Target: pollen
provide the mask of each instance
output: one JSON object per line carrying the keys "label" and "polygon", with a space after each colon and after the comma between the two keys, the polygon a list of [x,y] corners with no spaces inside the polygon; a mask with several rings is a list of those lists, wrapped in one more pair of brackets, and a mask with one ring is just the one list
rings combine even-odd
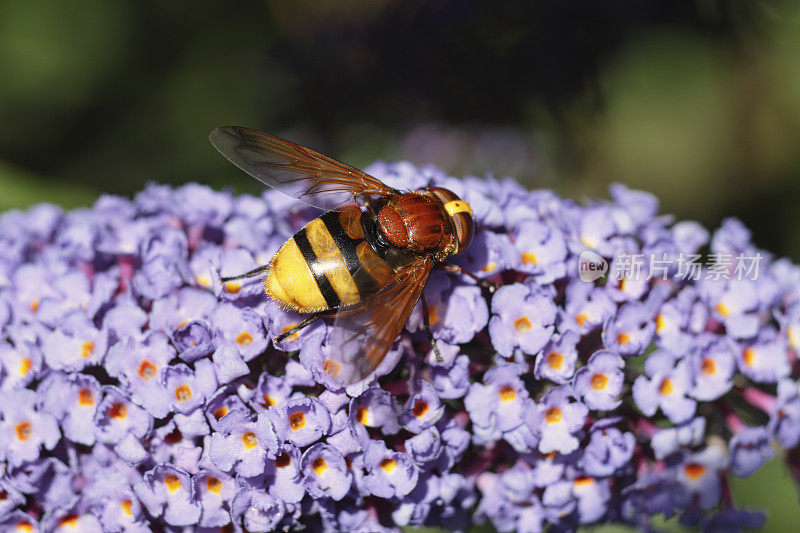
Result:
{"label": "pollen", "polygon": [[170,474],[164,478],[164,482],[167,487],[168,491],[172,493],[180,489],[182,486],[180,479],[176,475]]}
{"label": "pollen", "polygon": [[364,425],[368,424],[369,409],[363,406],[359,406],[356,413],[356,418],[358,422]]}
{"label": "pollen", "polygon": [[210,477],[206,478],[206,488],[208,492],[215,494],[220,494],[222,490],[222,482],[218,478],[210,476]]}
{"label": "pollen", "polygon": [[695,463],[689,463],[684,466],[684,471],[688,478],[692,480],[696,480],[705,474],[706,468],[702,465]]}
{"label": "pollen", "polygon": [[592,388],[596,390],[601,390],[605,389],[608,383],[608,379],[606,375],[600,373],[596,373],[591,377],[590,382]]}
{"label": "pollen", "polygon": [[247,432],[242,435],[241,439],[246,449],[251,449],[258,445],[258,441],[254,432]]}
{"label": "pollen", "polygon": [[560,409],[556,407],[550,407],[545,413],[545,418],[548,423],[559,423],[562,419],[562,414]]}
{"label": "pollen", "polygon": [[756,356],[756,351],[751,347],[749,347],[744,350],[743,357],[745,364],[749,366],[753,366],[755,362]]}
{"label": "pollen", "polygon": [[554,370],[558,370],[562,367],[564,359],[563,355],[556,352],[552,352],[548,354],[546,362],[549,367]]}
{"label": "pollen", "polygon": [[237,336],[236,341],[239,345],[246,346],[251,345],[253,341],[253,337],[250,333],[245,331],[241,333]]}
{"label": "pollen", "polygon": [[530,252],[525,252],[521,254],[521,259],[524,264],[536,264],[538,263],[537,258],[535,254]]}
{"label": "pollen", "polygon": [[703,374],[707,375],[711,375],[715,374],[716,370],[716,366],[714,360],[710,358],[703,358],[701,365],[701,370]]}
{"label": "pollen", "polygon": [[313,461],[312,466],[314,471],[317,475],[321,475],[328,469],[326,462],[323,457],[318,457]]}
{"label": "pollen", "polygon": [[342,368],[341,364],[331,359],[326,359],[325,364],[324,362],[323,370],[331,376],[333,377],[337,376],[340,372]]}
{"label": "pollen", "polygon": [[192,391],[189,385],[185,384],[180,386],[175,389],[175,397],[179,403],[184,403],[188,401],[192,398]]}
{"label": "pollen", "polygon": [[577,324],[582,327],[586,325],[586,324],[589,319],[589,315],[586,313],[582,313],[578,315],[577,314],[576,320]]}
{"label": "pollen", "polygon": [[617,339],[618,343],[622,345],[626,344],[630,341],[631,337],[629,334],[625,333],[621,333],[617,335]]}
{"label": "pollen", "polygon": [[657,333],[661,333],[665,327],[666,326],[666,322],[662,314],[660,312],[656,317],[655,321],[656,323],[656,331]]}
{"label": "pollen", "polygon": [[500,398],[502,402],[508,402],[512,401],[517,398],[516,392],[512,386],[506,385],[501,388],[498,393]]}
{"label": "pollen", "polygon": [[516,331],[520,333],[524,333],[531,329],[532,325],[530,321],[526,315],[515,320],[514,325]]}
{"label": "pollen", "polygon": [[481,268],[481,271],[487,273],[491,272],[497,268],[497,263],[495,262],[490,262],[485,265],[485,266]]}
{"label": "pollen", "polygon": [[132,501],[130,500],[125,500],[121,502],[121,507],[124,513],[128,516],[132,516]]}
{"label": "pollen", "polygon": [[304,413],[300,412],[295,412],[290,415],[289,418],[290,427],[296,431],[304,427],[306,424]]}
{"label": "pollen", "polygon": [[429,323],[430,325],[434,325],[439,322],[438,311],[437,313],[437,308],[435,305],[431,305],[430,307],[429,305]]}
{"label": "pollen", "polygon": [[238,294],[241,290],[241,284],[232,282],[227,282],[224,284],[224,288],[227,293],[234,294]]}
{"label": "pollen", "polygon": [[221,418],[229,413],[229,409],[225,406],[222,406],[213,412],[213,416],[217,421],[221,419]]}
{"label": "pollen", "polygon": [[22,441],[26,441],[32,436],[33,432],[32,425],[26,421],[16,425],[15,429],[18,440]]}
{"label": "pollen", "polygon": [[716,309],[719,314],[726,317],[730,315],[730,311],[724,303],[718,303],[715,309]]}
{"label": "pollen", "polygon": [[19,374],[24,377],[28,374],[32,367],[32,363],[30,359],[26,358],[22,358],[20,362],[19,369]]}
{"label": "pollen", "polygon": [[59,527],[68,527],[73,528],[77,526],[79,518],[77,514],[71,513],[61,518],[59,522]]}
{"label": "pollen", "polygon": [[79,391],[78,397],[78,401],[79,405],[84,406],[90,406],[94,405],[94,397],[92,392],[89,388],[84,388]]}
{"label": "pollen", "polygon": [[390,458],[386,458],[381,461],[379,465],[381,469],[385,471],[386,473],[390,473],[396,468],[397,464],[395,460]]}
{"label": "pollen", "polygon": [[[299,334],[296,330],[294,333],[285,339],[289,342],[293,342],[297,340],[299,338]],[[286,333],[298,325],[296,324],[291,324],[284,326],[281,331],[281,333]]]}
{"label": "pollen", "polygon": [[145,360],[140,365],[138,370],[138,374],[146,381],[156,376],[158,368],[154,364],[150,362]]}
{"label": "pollen", "polygon": [[282,453],[276,457],[274,461],[276,468],[282,468],[291,465],[291,456],[287,453]]}
{"label": "pollen", "polygon": [[661,383],[659,387],[659,392],[663,395],[671,395],[674,391],[674,387],[670,378],[664,378]]}
{"label": "pollen", "polygon": [[81,356],[84,358],[88,358],[93,354],[95,347],[93,341],[88,341],[82,344],[81,351]]}
{"label": "pollen", "polygon": [[428,403],[423,400],[416,400],[412,409],[412,414],[418,418],[422,417],[429,411],[429,407]]}

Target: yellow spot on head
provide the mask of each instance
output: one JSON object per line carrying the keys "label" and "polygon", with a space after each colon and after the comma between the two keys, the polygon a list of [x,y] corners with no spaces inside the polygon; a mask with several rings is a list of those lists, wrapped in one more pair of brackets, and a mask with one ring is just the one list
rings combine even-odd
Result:
{"label": "yellow spot on head", "polygon": [[206,487],[207,491],[216,494],[220,494],[223,486],[221,481],[217,478],[210,476],[206,479]]}
{"label": "yellow spot on head", "polygon": [[629,334],[625,333],[622,333],[618,334],[617,339],[618,343],[622,345],[626,344],[630,341],[631,337]]}
{"label": "yellow spot on head", "polygon": [[386,473],[390,473],[396,468],[397,464],[395,460],[390,458],[386,458],[381,461],[379,465],[381,469],[385,471]]}
{"label": "yellow spot on head", "polygon": [[577,314],[576,321],[581,327],[585,326],[587,321],[589,320],[589,315],[586,313],[582,313],[578,315]]}
{"label": "yellow spot on head", "polygon": [[502,402],[508,402],[512,401],[517,398],[516,392],[513,387],[509,385],[504,385],[498,392],[500,398]]}
{"label": "yellow spot on head", "polygon": [[[285,339],[289,342],[293,342],[297,340],[299,338],[299,334],[296,330],[292,335]],[[285,333],[293,328],[297,326],[297,324],[291,324],[284,326],[281,331],[281,333]]]}
{"label": "yellow spot on head", "polygon": [[545,418],[548,423],[556,423],[560,422],[562,418],[562,414],[560,409],[556,407],[550,407],[545,413]]}
{"label": "yellow spot on head", "polygon": [[253,338],[250,333],[245,331],[241,333],[237,336],[236,341],[239,345],[245,346],[249,346],[253,342]]}
{"label": "yellow spot on head", "polygon": [[138,374],[146,381],[156,376],[158,368],[154,364],[149,361],[145,360],[140,365],[138,370]]}
{"label": "yellow spot on head", "polygon": [[520,333],[524,333],[531,329],[532,325],[530,321],[526,315],[515,320],[514,325],[515,329]]}
{"label": "yellow spot on head", "polygon": [[289,421],[291,429],[296,431],[300,429],[306,425],[304,413],[300,412],[294,412],[289,417]]}
{"label": "yellow spot on head", "polygon": [[180,489],[182,486],[180,479],[176,475],[170,474],[164,477],[164,482],[167,487],[168,491],[172,493]]}
{"label": "yellow spot on head", "polygon": [[18,440],[22,441],[26,441],[31,437],[33,432],[32,425],[26,421],[16,425],[15,429]]}
{"label": "yellow spot on head", "polygon": [[30,371],[32,367],[32,363],[31,360],[27,358],[23,358],[20,362],[19,369],[19,374],[24,377]]}
{"label": "yellow spot on head", "polygon": [[95,342],[90,341],[86,341],[88,342],[83,343],[81,350],[81,355],[83,358],[87,358],[91,356],[93,353],[95,348],[94,343]]}
{"label": "yellow spot on head", "polygon": [[468,203],[462,200],[453,200],[444,204],[445,209],[448,214],[452,217],[459,213],[467,213],[472,216],[471,208]]}
{"label": "yellow spot on head", "polygon": [[674,388],[672,382],[670,378],[664,378],[661,383],[659,387],[659,392],[663,395],[669,395],[674,392]]}
{"label": "yellow spot on head", "polygon": [[607,385],[608,379],[605,375],[600,373],[596,373],[590,378],[590,383],[593,389],[598,390],[603,390]]}
{"label": "yellow spot on head", "polygon": [[242,435],[241,439],[246,449],[252,449],[257,445],[258,441],[255,434],[252,432],[247,432]]}
{"label": "yellow spot on head", "polygon": [[128,516],[132,516],[132,501],[130,500],[125,500],[121,502],[121,507],[124,513]]}
{"label": "yellow spot on head", "polygon": [[535,254],[531,252],[525,252],[521,254],[521,259],[524,264],[536,264],[538,263],[537,258]]}
{"label": "yellow spot on head", "polygon": [[421,417],[425,415],[429,411],[429,407],[428,403],[423,400],[416,400],[412,409],[412,414],[417,417]]}
{"label": "yellow spot on head", "polygon": [[240,292],[241,288],[241,284],[232,282],[226,282],[224,285],[224,289],[227,293],[232,294],[236,294]]}
{"label": "yellow spot on head", "polygon": [[229,409],[226,406],[222,406],[213,412],[213,415],[216,420],[220,420],[221,418],[229,413]]}
{"label": "yellow spot on head", "polygon": [[192,392],[190,387],[186,384],[180,386],[175,389],[175,397],[179,403],[184,403],[188,401],[192,398]]}
{"label": "yellow spot on head", "polygon": [[703,358],[701,365],[701,370],[703,374],[707,375],[711,375],[715,374],[716,370],[716,366],[714,360],[710,358]]}
{"label": "yellow spot on head", "polygon": [[656,317],[656,332],[658,333],[662,332],[665,326],[666,326],[666,322],[662,314],[660,312]]}
{"label": "yellow spot on head", "polygon": [[317,475],[321,475],[327,470],[327,466],[326,462],[323,457],[318,457],[313,461],[312,466],[313,469]]}
{"label": "yellow spot on head", "polygon": [[749,366],[753,366],[755,362],[756,356],[756,351],[751,347],[749,347],[744,350],[743,357],[745,364]]}
{"label": "yellow spot on head", "polygon": [[79,405],[84,406],[89,406],[94,405],[94,397],[92,392],[89,388],[84,388],[79,391],[78,397],[78,401]]}
{"label": "yellow spot on head", "polygon": [[701,477],[705,472],[706,468],[702,465],[695,463],[689,463],[684,466],[684,471],[688,478],[692,480],[695,480]]}

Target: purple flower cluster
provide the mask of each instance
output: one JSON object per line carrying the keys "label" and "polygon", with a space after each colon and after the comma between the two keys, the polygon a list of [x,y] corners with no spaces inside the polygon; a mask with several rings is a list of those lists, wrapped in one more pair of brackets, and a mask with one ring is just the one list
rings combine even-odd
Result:
{"label": "purple flower cluster", "polygon": [[[646,528],[654,515],[679,516],[683,524],[711,529],[759,526],[764,516],[735,508],[728,485],[730,476],[749,476],[773,455],[774,446],[796,450],[800,441],[800,268],[756,249],[742,223],[729,219],[712,236],[697,225],[658,215],[656,198],[615,184],[610,200],[579,204],[546,191],[529,192],[510,180],[447,177],[437,169],[376,163],[369,171],[394,187],[412,189],[434,184],[451,189],[471,204],[478,226],[472,247],[455,262],[502,287],[493,294],[448,273],[433,273],[425,292],[441,359],[432,351],[418,308],[375,376],[341,391],[318,367],[332,326],[321,321],[275,345],[273,339],[303,318],[278,308],[264,296],[259,280],[219,281],[266,263],[281,244],[318,212],[272,190],[258,197],[213,191],[198,185],[148,187],[131,200],[105,195],[92,207],[68,212],[47,204],[0,215],[0,531],[136,531],[231,527],[235,530],[383,531],[424,524],[459,531],[486,519],[499,531],[540,531],[550,523],[565,531],[590,523],[615,522]],[[613,263],[620,254],[760,253],[765,259],[755,280],[662,278],[580,281],[578,256],[589,249]],[[788,454],[794,471],[800,473],[800,453]]]}

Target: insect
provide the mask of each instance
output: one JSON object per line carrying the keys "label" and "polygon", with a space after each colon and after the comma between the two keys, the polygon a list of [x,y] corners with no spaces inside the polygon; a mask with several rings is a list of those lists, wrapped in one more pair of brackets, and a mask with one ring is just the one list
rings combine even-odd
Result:
{"label": "insect", "polygon": [[462,253],[470,244],[475,229],[470,205],[448,189],[431,187],[411,192],[401,192],[363,172],[294,143],[248,128],[228,126],[215,129],[208,137],[215,148],[237,167],[267,185],[318,208],[335,207],[309,223],[283,244],[268,264],[241,275],[221,278],[222,282],[262,275],[265,293],[281,307],[309,315],[294,327],[276,338],[276,343],[323,317],[334,317],[334,326],[328,344],[333,346],[324,364],[324,370],[338,384],[345,386],[363,379],[376,369],[402,330],[417,301],[421,298],[424,323],[437,357],[441,358],[430,330],[428,309],[422,292],[433,268],[466,274],[493,291],[494,285],[444,261],[450,256]]}

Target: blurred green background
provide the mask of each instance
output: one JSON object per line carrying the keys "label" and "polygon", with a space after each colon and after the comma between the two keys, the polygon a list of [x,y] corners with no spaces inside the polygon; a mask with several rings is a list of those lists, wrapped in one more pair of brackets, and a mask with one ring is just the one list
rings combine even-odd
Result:
{"label": "blurred green background", "polygon": [[[576,198],[601,195],[612,180],[657,193],[664,211],[715,226],[725,216],[737,215],[752,228],[758,245],[800,262],[800,10],[794,2],[766,1],[678,0],[483,2],[471,0],[242,0],[232,1],[80,0],[1,0],[0,5],[0,210],[47,200],[69,206],[88,204],[102,192],[131,194],[153,180],[172,183],[192,181],[256,192],[260,186],[228,165],[207,143],[208,131],[223,124],[245,125],[289,138],[359,167],[377,159],[434,163],[455,175],[491,173],[514,176],[530,188],[545,187]],[[769,506],[775,532],[797,524],[800,514],[795,488],[778,463],[735,487],[741,503]]]}

